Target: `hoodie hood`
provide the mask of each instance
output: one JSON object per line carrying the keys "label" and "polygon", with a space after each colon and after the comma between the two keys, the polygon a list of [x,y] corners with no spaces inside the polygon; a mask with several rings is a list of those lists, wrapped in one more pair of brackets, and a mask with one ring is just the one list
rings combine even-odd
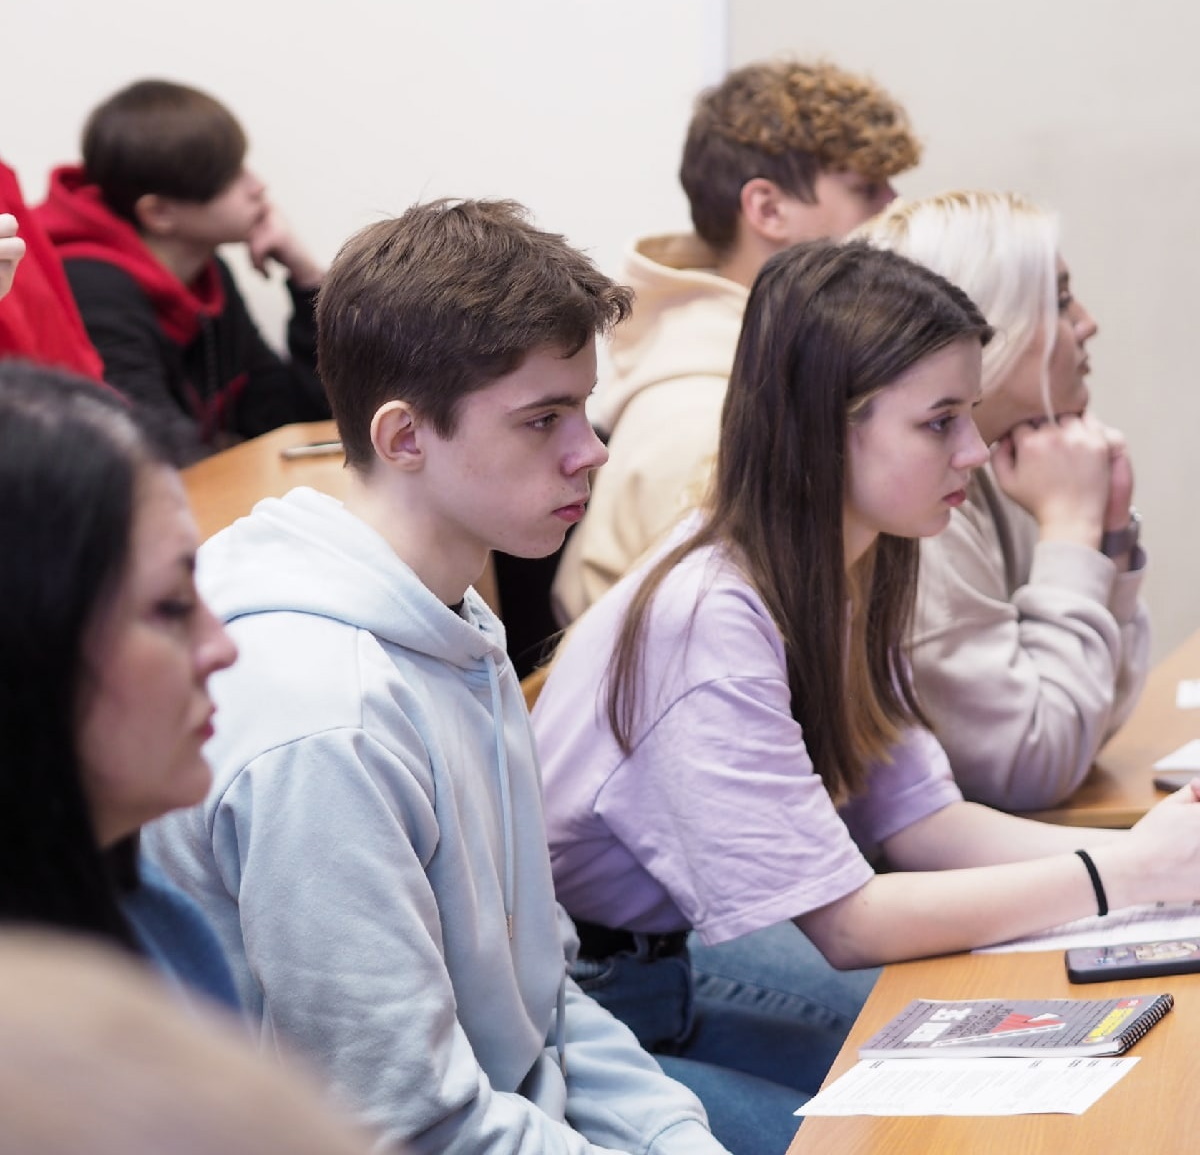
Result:
{"label": "hoodie hood", "polygon": [[506,659],[504,629],[474,589],[468,589],[461,615],[441,602],[375,531],[330,496],[303,487],[256,504],[252,517],[240,519],[205,543],[198,558],[198,580],[213,611],[226,622],[248,615],[278,611],[293,611],[326,617],[368,631],[385,641],[464,669],[476,669],[488,659],[501,666]]}
{"label": "hoodie hood", "polygon": [[270,498],[257,504],[250,517],[240,519],[205,544],[198,557],[197,581],[212,610],[225,622],[261,613],[294,612],[324,617],[370,633],[384,642],[462,670],[465,682],[485,687],[490,704],[492,761],[499,794],[503,840],[503,884],[504,912],[511,938],[515,888],[511,775],[505,737],[504,706],[499,672],[508,664],[503,628],[474,589],[468,589],[460,613],[441,602],[399,558],[383,538],[331,496],[301,486],[280,499]]}
{"label": "hoodie hood", "polygon": [[644,389],[661,382],[683,377],[711,376],[725,380],[729,376],[749,290],[715,272],[716,258],[712,248],[692,233],[642,238],[628,252],[622,278],[636,293],[633,314],[614,330],[608,350],[614,374],[597,395],[595,410],[597,425],[611,432],[628,403]]}
{"label": "hoodie hood", "polygon": [[95,260],[114,265],[132,277],[150,301],[164,334],[181,347],[190,344],[198,335],[202,320],[220,315],[224,308],[224,290],[216,261],[211,259],[196,279],[188,286],[157,260],[133,226],[112,213],[103,200],[98,186],[88,183],[80,166],[63,166],[51,172],[49,194],[45,203],[36,210],[37,217],[63,260]]}

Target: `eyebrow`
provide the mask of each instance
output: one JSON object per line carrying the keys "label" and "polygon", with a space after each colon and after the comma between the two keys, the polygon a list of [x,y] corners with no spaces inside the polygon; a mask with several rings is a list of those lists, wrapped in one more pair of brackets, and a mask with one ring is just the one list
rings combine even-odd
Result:
{"label": "eyebrow", "polygon": [[546,408],[559,407],[575,408],[584,405],[586,398],[582,398],[569,394],[562,394],[543,397],[515,408],[511,412],[517,415]]}

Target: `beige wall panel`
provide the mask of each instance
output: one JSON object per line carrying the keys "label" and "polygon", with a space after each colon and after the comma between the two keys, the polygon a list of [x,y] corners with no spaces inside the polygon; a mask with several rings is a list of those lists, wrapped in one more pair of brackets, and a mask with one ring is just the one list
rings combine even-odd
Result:
{"label": "beige wall panel", "polygon": [[1200,9],[1184,0],[1014,0],[989,6],[970,0],[861,0],[857,3],[731,0],[730,31],[733,64],[782,53],[826,55],[849,67],[868,72],[904,101],[927,148],[922,166],[898,182],[903,194],[918,195],[954,186],[1010,187],[1060,211],[1064,249],[1076,290],[1102,328],[1091,344],[1092,386],[1098,414],[1127,433],[1138,477],[1135,499],[1143,511],[1154,566],[1145,586],[1156,629],[1156,656],[1161,656],[1200,624],[1200,366],[1197,355],[1200,314],[1198,207],[1200,203]]}

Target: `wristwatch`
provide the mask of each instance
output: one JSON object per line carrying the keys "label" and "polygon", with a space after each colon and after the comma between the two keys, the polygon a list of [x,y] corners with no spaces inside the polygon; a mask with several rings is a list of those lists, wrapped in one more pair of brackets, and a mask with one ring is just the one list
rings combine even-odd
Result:
{"label": "wristwatch", "polygon": [[1103,532],[1099,549],[1106,557],[1115,558],[1131,553],[1138,547],[1142,521],[1141,516],[1135,508],[1130,507],[1128,524],[1122,529]]}

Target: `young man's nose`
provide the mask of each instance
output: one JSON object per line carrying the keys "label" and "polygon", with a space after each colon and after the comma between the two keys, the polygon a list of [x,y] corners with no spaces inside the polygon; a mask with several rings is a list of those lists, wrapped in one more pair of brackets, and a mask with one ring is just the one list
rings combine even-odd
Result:
{"label": "young man's nose", "polygon": [[570,458],[568,473],[573,474],[583,470],[593,470],[600,467],[608,460],[609,454],[606,446],[588,422],[586,430],[582,436],[581,442]]}

